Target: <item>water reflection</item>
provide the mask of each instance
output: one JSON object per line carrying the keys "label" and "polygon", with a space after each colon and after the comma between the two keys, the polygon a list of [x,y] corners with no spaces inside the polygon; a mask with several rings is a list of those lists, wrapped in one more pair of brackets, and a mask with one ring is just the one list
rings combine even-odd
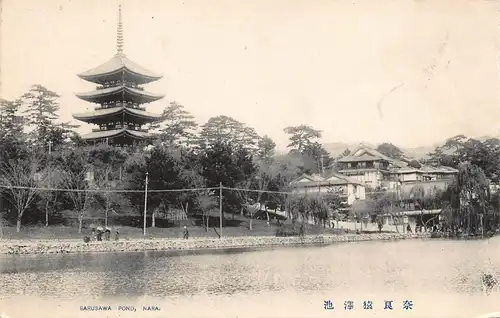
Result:
{"label": "water reflection", "polygon": [[425,241],[365,242],[317,247],[257,250],[251,249],[234,249],[221,251],[176,253],[168,252],[76,254],[25,256],[4,255],[0,257],[0,297],[5,298],[14,295],[23,295],[47,298],[69,299],[81,297],[100,299],[115,295],[136,298],[145,296],[154,297],[167,297],[187,295],[230,295],[238,293],[286,292],[308,293],[321,291],[343,293],[363,292],[376,294],[385,293],[455,293],[478,294],[483,292],[482,273],[488,273],[500,278],[500,239],[495,238],[488,241]]}

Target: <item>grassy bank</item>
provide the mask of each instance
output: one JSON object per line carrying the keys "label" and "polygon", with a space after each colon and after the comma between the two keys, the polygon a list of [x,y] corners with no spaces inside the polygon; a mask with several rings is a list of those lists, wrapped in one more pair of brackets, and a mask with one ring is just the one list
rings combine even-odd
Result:
{"label": "grassy bank", "polygon": [[[148,227],[146,231],[146,236],[143,235],[143,228],[139,227],[125,226],[111,226],[113,232],[118,229],[120,240],[149,239],[167,239],[182,238],[183,234],[183,226],[186,225],[191,238],[219,238],[220,230],[217,226],[210,227],[208,230],[200,226],[193,225],[190,219],[175,226],[169,227]],[[75,226],[24,226],[18,234],[14,226],[1,227],[0,234],[0,240],[82,240],[84,236],[92,234],[88,227],[83,229],[82,233],[78,233],[78,228]],[[268,226],[267,222],[263,220],[253,220],[252,229],[251,231],[245,219],[236,225],[223,227],[223,237],[262,236],[276,236],[277,224],[273,222]],[[341,234],[344,232],[330,228],[324,228],[318,225],[312,225],[306,224],[305,227],[306,234],[315,235],[326,235]],[[114,232],[111,237],[114,239]]]}
{"label": "grassy bank", "polygon": [[408,234],[386,233],[379,233],[377,234],[355,234],[333,235],[313,235],[288,237],[256,236],[224,237],[220,239],[216,238],[205,238],[201,237],[186,239],[171,238],[155,239],[132,239],[123,241],[105,241],[85,243],[81,241],[61,240],[36,240],[26,241],[6,240],[0,241],[0,254],[45,254],[68,253],[109,252],[163,251],[174,250],[199,250],[252,247],[286,246],[301,245],[315,245],[330,244],[342,242],[351,242],[381,240],[393,240],[423,238],[428,238],[429,234]]}

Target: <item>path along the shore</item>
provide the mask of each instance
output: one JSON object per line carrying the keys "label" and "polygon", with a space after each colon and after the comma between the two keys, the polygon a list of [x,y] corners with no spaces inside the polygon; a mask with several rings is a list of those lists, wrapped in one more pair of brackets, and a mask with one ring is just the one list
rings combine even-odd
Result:
{"label": "path along the shore", "polygon": [[0,240],[0,254],[43,254],[66,253],[111,252],[159,251],[168,250],[196,250],[249,247],[284,246],[302,245],[329,244],[344,242],[396,240],[407,239],[430,238],[430,233],[405,234],[393,233],[380,233],[375,234],[357,234],[308,236],[298,237],[249,236],[239,237],[206,238],[172,239],[173,238],[157,239],[138,239],[114,241],[96,241],[85,243],[81,240],[70,239],[66,240]]}

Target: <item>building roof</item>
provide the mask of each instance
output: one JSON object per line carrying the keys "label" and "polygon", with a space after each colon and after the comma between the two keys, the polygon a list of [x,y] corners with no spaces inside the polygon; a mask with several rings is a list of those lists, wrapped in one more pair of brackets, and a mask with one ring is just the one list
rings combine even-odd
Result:
{"label": "building roof", "polygon": [[342,158],[337,161],[340,162],[352,162],[369,161],[373,161],[386,160],[378,156],[373,156],[364,154],[360,156],[354,156],[350,155]]}
{"label": "building roof", "polygon": [[[349,162],[370,161],[383,160],[387,161],[394,166],[403,167],[407,166],[407,163],[401,160],[391,158],[385,155],[374,149],[363,144],[360,144],[355,150],[351,152],[352,155],[339,159],[339,162]],[[361,154],[357,156],[354,154],[361,152]]]}
{"label": "building roof", "polygon": [[336,172],[332,172],[324,178],[318,175],[310,175],[304,174],[292,181],[290,185],[294,187],[304,187],[325,186],[330,186],[350,184],[360,185],[364,186],[362,183],[354,179],[341,174]]}
{"label": "building roof", "polygon": [[442,174],[454,174],[458,173],[458,170],[451,167],[443,166],[434,167],[430,166],[423,165],[419,168],[407,167],[398,168],[391,170],[392,171],[390,172],[403,174],[408,173],[412,173],[433,174],[437,173]]}
{"label": "building roof", "polygon": [[92,140],[108,138],[115,138],[125,134],[137,139],[142,139],[151,138],[153,135],[149,133],[145,132],[126,129],[116,129],[114,130],[108,130],[93,132],[92,132],[81,137],[85,140]]}
{"label": "building roof", "polygon": [[342,174],[335,171],[331,171],[325,178],[326,180],[330,180],[335,178],[347,181],[347,182],[352,184],[363,185],[364,187],[364,184],[356,179]]}
{"label": "building roof", "polygon": [[139,78],[142,78],[142,83],[152,82],[159,79],[163,76],[146,69],[143,67],[132,61],[123,53],[118,53],[112,58],[106,62],[94,68],[78,74],[79,77],[83,79],[88,81],[97,83],[101,82],[101,78],[117,72],[125,71],[134,75]]}
{"label": "building roof", "polygon": [[73,114],[74,118],[81,121],[86,121],[91,120],[96,118],[100,118],[104,117],[111,116],[125,112],[136,116],[145,118],[153,120],[157,120],[161,118],[161,115],[156,114],[148,112],[138,109],[122,106],[117,106],[119,107],[105,108],[96,110],[92,112],[89,112]]}
{"label": "building roof", "polygon": [[454,168],[446,166],[440,166],[436,167],[428,166],[424,165],[419,169],[425,173],[427,172],[430,173],[458,173],[458,170]]}
{"label": "building roof", "polygon": [[135,96],[143,98],[148,102],[156,101],[157,100],[162,99],[165,95],[152,93],[140,89],[129,87],[125,85],[119,85],[121,86],[110,87],[102,89],[94,90],[89,92],[79,93],[74,94],[79,98],[86,101],[93,102],[98,102],[102,98],[108,97],[110,95],[116,94],[122,92]]}

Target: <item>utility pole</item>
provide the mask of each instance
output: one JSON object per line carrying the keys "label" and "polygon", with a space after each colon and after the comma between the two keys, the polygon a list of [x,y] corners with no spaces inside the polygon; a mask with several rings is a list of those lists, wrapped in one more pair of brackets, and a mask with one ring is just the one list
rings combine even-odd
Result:
{"label": "utility pole", "polygon": [[484,238],[484,225],[483,218],[483,214],[480,214],[481,228],[481,237]]}
{"label": "utility pole", "polygon": [[[50,189],[51,185],[51,170],[52,168],[49,164],[48,167],[48,186]],[[48,153],[50,156],[52,149],[52,142],[50,139],[48,142]],[[46,209],[46,213],[45,226],[48,227],[49,220],[48,217],[48,212]]]}
{"label": "utility pole", "polygon": [[[106,199],[105,206],[105,226],[107,229],[108,225],[108,218],[109,202],[110,198],[109,197],[110,193],[108,192],[106,192],[105,199]],[[110,191],[109,176],[109,166],[106,166],[105,183],[106,190]]]}
{"label": "utility pole", "polygon": [[220,182],[219,192],[220,196],[220,201],[219,199],[220,207],[220,238],[222,238],[223,233],[223,209],[222,205],[223,201],[222,192],[223,189],[222,182]]}
{"label": "utility pole", "polygon": [[146,236],[146,232],[147,210],[147,199],[148,181],[148,172],[146,172],[145,185],[144,205],[144,218],[143,231],[143,235]]}
{"label": "utility pole", "polygon": [[325,176],[324,161],[324,157],[322,154],[320,158],[321,168],[321,176],[323,177]]}

